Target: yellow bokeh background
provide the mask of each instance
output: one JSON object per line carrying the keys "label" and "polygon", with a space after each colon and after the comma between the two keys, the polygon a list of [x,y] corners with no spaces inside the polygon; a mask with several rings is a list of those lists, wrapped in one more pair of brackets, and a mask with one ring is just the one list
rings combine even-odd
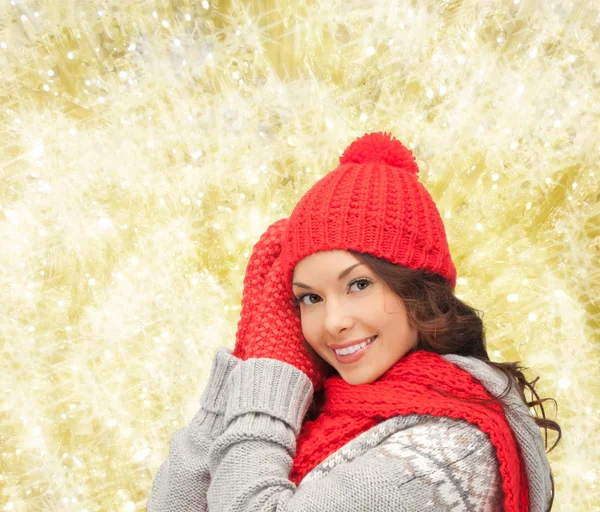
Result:
{"label": "yellow bokeh background", "polygon": [[370,131],[389,130],[413,151],[420,168],[420,178],[433,196],[444,220],[458,276],[457,295],[484,313],[489,354],[494,361],[521,361],[541,396],[557,400],[545,403],[547,416],[560,424],[564,438],[549,455],[557,485],[553,511],[599,510],[600,175],[599,12],[598,2],[502,1],[283,0],[279,1],[108,0],[99,2],[11,0],[0,6],[0,431],[0,511],[143,511],[157,470],[167,456],[169,439],[195,414],[217,346],[233,347],[246,264],[253,245],[271,222],[288,215],[305,190],[337,165],[339,154],[354,138]]}

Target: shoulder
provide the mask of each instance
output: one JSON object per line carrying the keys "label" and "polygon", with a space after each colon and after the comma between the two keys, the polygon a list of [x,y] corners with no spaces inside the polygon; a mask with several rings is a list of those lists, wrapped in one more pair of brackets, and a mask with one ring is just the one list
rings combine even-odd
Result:
{"label": "shoulder", "polygon": [[450,459],[455,458],[462,458],[471,453],[478,452],[485,456],[490,456],[491,460],[495,460],[495,450],[486,433],[482,431],[475,425],[461,419],[454,419],[446,417],[438,417],[426,415],[422,415],[423,421],[409,425],[407,429],[399,423],[398,429],[375,447],[379,451],[399,450],[403,447],[411,448],[438,458],[443,457],[442,452]]}
{"label": "shoulder", "polygon": [[499,465],[495,450],[487,434],[481,431],[478,427],[463,420],[458,420],[428,416],[428,420],[398,431],[391,435],[381,443],[365,454],[368,458],[386,459],[390,461],[401,461],[402,468],[414,477],[425,477],[437,474],[450,479],[464,488],[473,487],[488,488],[490,483],[499,475]]}
{"label": "shoulder", "polygon": [[[463,356],[455,354],[447,354],[440,356],[445,360],[470,374],[484,386],[488,392],[496,396],[500,395],[512,383],[509,379],[502,371],[483,360],[470,356]],[[514,406],[522,402],[515,388],[511,386],[508,395],[504,401],[506,405]]]}
{"label": "shoulder", "polygon": [[357,481],[375,477],[386,482],[389,487],[407,497],[414,490],[420,498],[427,497],[427,504],[435,503],[440,509],[493,511],[502,509],[502,493],[499,467],[494,448],[487,435],[476,426],[464,421],[425,415],[410,415],[395,417],[382,423],[353,440],[340,450],[330,456],[304,478],[308,481],[323,478],[338,480],[356,477]]}

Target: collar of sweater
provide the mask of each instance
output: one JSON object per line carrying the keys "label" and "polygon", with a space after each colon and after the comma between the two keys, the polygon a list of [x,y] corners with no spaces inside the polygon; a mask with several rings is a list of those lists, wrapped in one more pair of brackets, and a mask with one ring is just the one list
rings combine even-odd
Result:
{"label": "collar of sweater", "polygon": [[[423,351],[415,351],[402,358],[382,376],[371,384],[355,386],[347,383],[338,375],[328,378],[324,385],[325,400],[319,417],[313,422],[305,422],[298,438],[297,449],[291,475],[292,480],[298,483],[304,475],[331,454],[359,435],[385,420],[397,415],[426,414],[466,420],[476,425],[489,436],[496,449],[499,462],[504,494],[504,510],[508,512],[520,512],[529,511],[529,499],[530,489],[540,486],[534,481],[532,486],[528,480],[532,473],[526,469],[521,452],[524,447],[515,437],[512,427],[504,413],[503,402],[495,398],[478,379],[458,365],[435,353]],[[485,362],[461,356],[452,356],[473,364],[473,360],[489,367]],[[546,497],[535,497],[541,503]],[[538,428],[537,437],[541,440]],[[528,414],[526,405],[522,404]]]}

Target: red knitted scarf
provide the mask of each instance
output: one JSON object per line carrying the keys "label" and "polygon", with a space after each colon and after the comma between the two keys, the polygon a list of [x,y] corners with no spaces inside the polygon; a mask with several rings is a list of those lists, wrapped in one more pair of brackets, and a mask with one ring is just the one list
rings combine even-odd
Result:
{"label": "red knitted scarf", "polygon": [[314,421],[305,421],[297,440],[297,450],[289,479],[298,484],[310,470],[354,438],[385,420],[397,415],[424,414],[465,420],[476,425],[487,434],[495,447],[501,473],[505,512],[527,512],[529,507],[528,482],[519,446],[507,421],[501,405],[496,401],[483,404],[469,403],[442,395],[436,388],[461,399],[478,400],[488,400],[492,398],[482,384],[465,371],[434,353],[420,350],[403,357],[378,380],[370,384],[354,386],[347,383],[338,375],[327,379],[324,386],[325,400],[320,416]]}

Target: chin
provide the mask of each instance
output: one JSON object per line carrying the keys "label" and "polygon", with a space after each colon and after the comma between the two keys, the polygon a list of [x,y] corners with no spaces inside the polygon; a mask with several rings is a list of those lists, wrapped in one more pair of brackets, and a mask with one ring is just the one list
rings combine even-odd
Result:
{"label": "chin", "polygon": [[378,376],[374,374],[370,373],[366,374],[360,374],[360,372],[355,373],[355,374],[343,372],[339,372],[340,376],[342,377],[344,381],[351,385],[357,385],[370,384],[377,380]]}

